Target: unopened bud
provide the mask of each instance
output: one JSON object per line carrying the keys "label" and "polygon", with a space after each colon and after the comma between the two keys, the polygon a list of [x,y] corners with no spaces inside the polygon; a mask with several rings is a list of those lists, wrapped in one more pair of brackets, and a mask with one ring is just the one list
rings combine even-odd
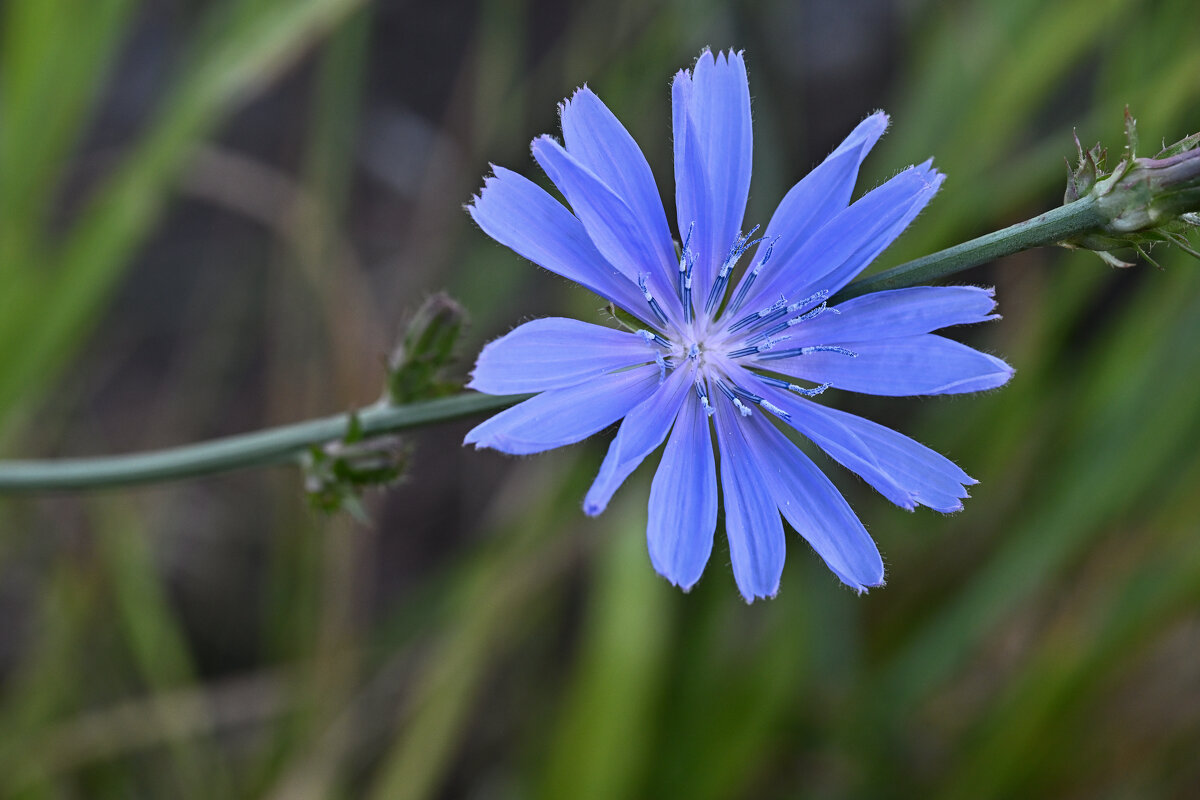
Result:
{"label": "unopened bud", "polygon": [[1126,109],[1126,146],[1121,160],[1109,174],[1104,171],[1106,151],[1098,145],[1086,152],[1076,141],[1079,158],[1077,167],[1070,172],[1064,199],[1066,205],[1086,197],[1094,198],[1097,209],[1106,221],[1101,227],[1064,242],[1065,246],[1092,250],[1113,266],[1132,266],[1112,255],[1110,251],[1131,247],[1150,261],[1148,251],[1156,242],[1174,243],[1194,256],[1200,257],[1183,234],[1200,225],[1200,134],[1194,134],[1164,148],[1153,158],[1137,157],[1138,142],[1136,122]]}
{"label": "unopened bud", "polygon": [[396,405],[447,394],[461,387],[440,378],[441,371],[452,360],[454,348],[467,320],[466,313],[461,305],[444,293],[439,293],[427,299],[413,316],[403,340],[389,358],[387,387],[389,400]]}
{"label": "unopened bud", "polygon": [[360,509],[358,498],[364,488],[391,484],[402,478],[408,459],[408,448],[400,436],[388,435],[363,438],[356,414],[351,416],[351,428],[344,439],[310,449],[303,461],[305,490],[313,506],[321,510],[329,512],[345,509],[354,513]]}

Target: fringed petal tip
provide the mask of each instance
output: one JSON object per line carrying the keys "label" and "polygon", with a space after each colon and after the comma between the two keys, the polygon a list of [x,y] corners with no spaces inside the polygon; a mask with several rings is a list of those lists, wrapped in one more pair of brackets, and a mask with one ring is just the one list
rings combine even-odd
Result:
{"label": "fringed petal tip", "polygon": [[704,68],[714,67],[719,68],[726,67],[733,63],[735,63],[745,70],[744,55],[744,50],[738,49],[719,50],[714,53],[710,46],[704,46],[694,61],[691,69],[681,69],[676,75],[676,79],[682,75],[693,76],[697,68],[704,62]]}
{"label": "fringed petal tip", "polygon": [[929,198],[939,190],[947,176],[934,166],[932,157],[920,163],[912,165],[898,171],[893,177],[894,179],[904,175],[913,175],[919,177],[922,183],[918,196],[924,198],[923,202],[927,203]]}
{"label": "fringed petal tip", "polygon": [[883,587],[886,583],[884,567],[880,557],[875,568],[870,570],[865,568],[861,570],[862,574],[852,575],[836,568],[826,560],[826,565],[838,579],[841,583],[860,596],[867,593],[872,589]]}
{"label": "fringed petal tip", "polygon": [[871,589],[884,587],[886,583],[885,569],[882,558],[876,550],[875,563],[868,567],[864,565],[858,570],[859,574],[853,575],[847,573],[840,569],[835,568],[826,560],[826,564],[843,585],[855,592],[858,597],[868,593]]}
{"label": "fringed petal tip", "polygon": [[570,95],[559,102],[557,107],[560,119],[570,110],[570,106],[582,97],[586,97],[599,99],[585,82],[574,90]]}
{"label": "fringed petal tip", "polygon": [[[891,121],[890,116],[880,108],[865,116],[855,128],[850,140],[860,137],[868,137],[872,144],[882,137],[890,127]],[[845,147],[845,141],[842,146]]]}
{"label": "fringed petal tip", "polygon": [[480,442],[478,431],[478,425],[474,428],[466,434],[462,443],[462,446],[474,445],[475,450],[483,449],[486,445]]}
{"label": "fringed petal tip", "polygon": [[878,120],[882,122],[885,131],[890,126],[891,120],[890,115],[882,109],[875,109],[864,118],[863,122],[870,120]]}
{"label": "fringed petal tip", "polygon": [[866,585],[849,583],[842,579],[844,584],[859,596],[869,594],[870,590],[876,588],[882,588],[886,585],[886,581],[882,576],[877,583]]}
{"label": "fringed petal tip", "polygon": [[1001,359],[986,353],[982,354],[995,364],[996,368],[996,372],[987,376],[980,376],[979,380],[981,384],[978,389],[972,391],[984,391],[998,388],[1004,386],[1012,379],[1015,374],[1016,370],[1011,366]]}
{"label": "fringed petal tip", "polygon": [[652,566],[657,574],[672,586],[677,588],[686,593],[690,593],[699,582],[701,575],[696,575],[695,577],[681,578],[673,576],[663,569],[652,557],[651,562]]}
{"label": "fringed petal tip", "polygon": [[757,600],[771,600],[778,596],[779,591],[779,587],[776,587],[774,591],[768,594],[749,594],[739,588],[742,598],[747,605],[751,605]]}
{"label": "fringed petal tip", "polygon": [[563,144],[559,139],[549,134],[540,134],[532,139],[529,146],[530,152],[536,159],[539,152],[542,148],[549,147],[563,149]]}

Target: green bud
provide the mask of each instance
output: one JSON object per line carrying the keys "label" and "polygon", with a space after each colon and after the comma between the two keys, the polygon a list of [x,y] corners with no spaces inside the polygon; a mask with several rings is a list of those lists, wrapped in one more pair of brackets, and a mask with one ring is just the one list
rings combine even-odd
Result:
{"label": "green bud", "polygon": [[1157,242],[1173,243],[1196,257],[1200,256],[1190,245],[1185,234],[1200,224],[1200,134],[1194,134],[1164,148],[1153,158],[1137,157],[1138,138],[1135,121],[1126,108],[1125,129],[1126,143],[1121,161],[1109,172],[1105,172],[1105,152],[1099,145],[1085,152],[1076,138],[1079,160],[1075,170],[1070,170],[1064,200],[1065,205],[1089,196],[1095,200],[1097,209],[1106,220],[1103,226],[1064,242],[1064,246],[1093,250],[1112,266],[1133,266],[1111,254],[1113,250],[1132,248],[1154,264],[1147,251]]}
{"label": "green bud", "polygon": [[467,320],[465,309],[445,293],[438,293],[427,299],[413,316],[402,341],[389,358],[388,365],[387,396],[391,403],[399,404],[446,395],[460,389],[459,384],[441,379],[441,372],[453,359],[455,346]]}
{"label": "green bud", "polygon": [[310,448],[303,460],[305,490],[312,505],[317,509],[328,512],[347,510],[359,517],[361,506],[358,500],[363,489],[372,486],[386,486],[399,480],[403,476],[410,452],[400,436],[391,435],[363,438],[357,415],[353,415],[345,439]]}

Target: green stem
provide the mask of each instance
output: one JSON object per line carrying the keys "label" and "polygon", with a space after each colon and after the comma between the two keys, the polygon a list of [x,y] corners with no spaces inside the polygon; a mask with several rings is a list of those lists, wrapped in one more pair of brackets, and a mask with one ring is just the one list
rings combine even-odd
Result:
{"label": "green stem", "polygon": [[1040,246],[1052,245],[1104,226],[1108,219],[1098,210],[1096,198],[1089,196],[1033,218],[930,255],[919,258],[850,284],[829,301],[831,305],[871,292],[928,284],[950,275],[1007,255]]}
{"label": "green stem", "polygon": [[[0,461],[0,492],[32,492],[71,489],[86,489],[160,482],[295,460],[312,447],[342,439],[349,429],[351,414],[343,414],[171,449],[119,456],[41,461]],[[1095,199],[1088,197],[1012,226],[885,271],[847,286],[830,301],[835,303],[870,292],[925,284],[994,259],[1035,247],[1055,244],[1104,225],[1106,220],[1097,209]],[[529,395],[492,396],[466,392],[455,396],[401,406],[376,405],[357,413],[364,435],[377,435],[508,407]]]}
{"label": "green stem", "polygon": [[[34,492],[71,489],[87,489],[162,482],[249,467],[294,461],[311,447],[342,439],[350,428],[351,414],[347,413],[180,447],[135,454],[89,458],[31,461],[0,461],[0,492]],[[524,399],[527,395],[492,396],[474,393],[463,394],[401,406],[376,405],[357,412],[363,435],[377,435],[500,409]]]}

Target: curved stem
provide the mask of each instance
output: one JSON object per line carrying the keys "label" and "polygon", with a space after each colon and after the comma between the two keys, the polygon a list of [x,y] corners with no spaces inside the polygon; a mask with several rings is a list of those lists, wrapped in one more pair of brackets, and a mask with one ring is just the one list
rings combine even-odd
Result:
{"label": "curved stem", "polygon": [[[105,457],[36,461],[0,461],[0,492],[31,492],[70,489],[85,489],[161,482],[250,467],[294,461],[310,448],[343,439],[350,427],[351,414],[343,414],[191,445],[144,453]],[[829,302],[835,303],[870,292],[928,283],[1002,256],[1035,247],[1055,244],[1104,225],[1106,219],[1091,196],[1023,222],[902,265],[848,285]],[[377,435],[508,407],[529,395],[494,396],[466,393],[445,398],[400,406],[376,405],[357,413],[364,436]]]}
{"label": "curved stem", "polygon": [[871,292],[922,285],[1000,257],[1036,247],[1056,244],[1090,230],[1103,227],[1108,219],[1098,210],[1096,198],[1089,196],[1036,217],[927,256],[917,259],[849,284],[829,301],[831,305]]}
{"label": "curved stem", "polygon": [[[72,489],[86,489],[161,482],[244,468],[293,461],[311,447],[343,439],[349,429],[352,414],[347,413],[179,447],[135,454],[88,458],[32,461],[0,461],[0,492],[33,492]],[[356,413],[364,436],[377,435],[500,409],[525,399],[528,395],[493,396],[474,393],[463,394],[401,406],[375,405]]]}

